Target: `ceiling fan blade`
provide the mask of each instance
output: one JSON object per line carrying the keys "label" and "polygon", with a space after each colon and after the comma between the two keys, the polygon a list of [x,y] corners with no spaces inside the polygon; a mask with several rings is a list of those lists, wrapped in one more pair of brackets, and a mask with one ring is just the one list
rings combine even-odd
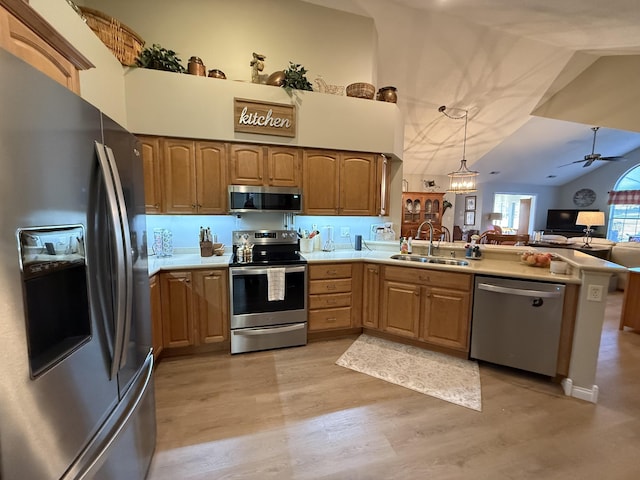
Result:
{"label": "ceiling fan blade", "polygon": [[596,159],[592,158],[588,160],[587,160],[583,166],[583,168],[589,167],[595,160]]}
{"label": "ceiling fan blade", "polygon": [[610,161],[626,160],[625,159],[625,157],[621,156],[611,156],[607,157],[599,157],[599,160]]}
{"label": "ceiling fan blade", "polygon": [[581,163],[587,161],[585,160],[578,160],[569,163],[558,166],[558,168],[567,166],[572,165],[577,163]]}

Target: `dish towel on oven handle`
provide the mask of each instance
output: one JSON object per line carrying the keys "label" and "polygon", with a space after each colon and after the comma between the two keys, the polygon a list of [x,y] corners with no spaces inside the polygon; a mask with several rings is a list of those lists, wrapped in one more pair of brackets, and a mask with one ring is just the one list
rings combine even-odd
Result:
{"label": "dish towel on oven handle", "polygon": [[267,269],[268,291],[268,301],[280,301],[284,300],[285,294],[285,268],[278,268],[272,267]]}

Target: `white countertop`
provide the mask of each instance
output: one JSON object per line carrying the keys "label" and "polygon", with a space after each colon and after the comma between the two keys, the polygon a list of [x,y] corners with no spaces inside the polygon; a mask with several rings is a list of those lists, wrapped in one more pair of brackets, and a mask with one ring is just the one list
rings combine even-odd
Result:
{"label": "white countertop", "polygon": [[[321,262],[362,261],[417,268],[423,268],[466,273],[495,275],[537,280],[552,281],[563,283],[581,283],[580,270],[592,270],[614,274],[626,270],[626,268],[575,250],[534,248],[518,246],[481,245],[482,256],[480,260],[469,259],[469,265],[463,266],[436,264],[428,264],[391,259],[390,256],[398,253],[395,242],[365,242],[372,248],[359,251],[347,249],[330,252],[317,251],[302,254],[310,264]],[[176,270],[202,268],[226,268],[231,260],[231,252],[221,256],[201,257],[196,249],[177,249],[175,255],[168,257],[160,257],[150,256],[148,264],[149,274],[152,275],[162,270]],[[567,274],[551,274],[548,268],[532,267],[519,262],[519,253],[525,250],[549,251],[568,263],[569,267]],[[464,259],[464,243],[442,243],[435,254],[449,259],[452,250],[458,259]],[[426,241],[414,241],[414,253],[426,253]]]}

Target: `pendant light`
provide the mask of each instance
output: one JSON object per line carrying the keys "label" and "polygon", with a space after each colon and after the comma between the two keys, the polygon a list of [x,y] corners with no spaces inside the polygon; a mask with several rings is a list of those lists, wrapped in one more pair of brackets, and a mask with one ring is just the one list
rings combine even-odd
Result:
{"label": "pendant light", "polygon": [[449,115],[446,111],[446,106],[442,106],[437,109],[447,117],[453,119],[460,119],[464,118],[465,123],[464,128],[463,154],[459,169],[448,174],[450,181],[450,185],[447,192],[458,194],[472,193],[477,191],[476,184],[477,171],[472,171],[467,168],[465,154],[466,156],[466,146],[468,115],[468,111],[464,109],[464,115],[457,117]]}

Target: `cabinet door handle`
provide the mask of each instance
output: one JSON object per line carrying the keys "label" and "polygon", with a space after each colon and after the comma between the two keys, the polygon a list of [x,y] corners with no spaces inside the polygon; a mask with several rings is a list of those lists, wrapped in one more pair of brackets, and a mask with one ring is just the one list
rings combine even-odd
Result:
{"label": "cabinet door handle", "polygon": [[429,276],[423,277],[422,275],[418,275],[420,276],[418,277],[420,281],[429,282],[430,282],[430,278]]}
{"label": "cabinet door handle", "polygon": [[337,273],[337,271],[335,270],[328,270],[326,271],[327,275],[336,275]]}
{"label": "cabinet door handle", "polygon": [[334,285],[327,285],[327,290],[335,290],[336,288],[336,286]]}
{"label": "cabinet door handle", "polygon": [[326,303],[328,305],[335,305],[337,303],[336,300],[332,299],[333,300],[327,300]]}
{"label": "cabinet door handle", "polygon": [[337,321],[336,317],[330,317],[332,318],[328,318],[327,317],[326,322],[331,323],[335,323]]}
{"label": "cabinet door handle", "polygon": [[191,205],[192,209],[196,209],[196,204],[193,204]]}

